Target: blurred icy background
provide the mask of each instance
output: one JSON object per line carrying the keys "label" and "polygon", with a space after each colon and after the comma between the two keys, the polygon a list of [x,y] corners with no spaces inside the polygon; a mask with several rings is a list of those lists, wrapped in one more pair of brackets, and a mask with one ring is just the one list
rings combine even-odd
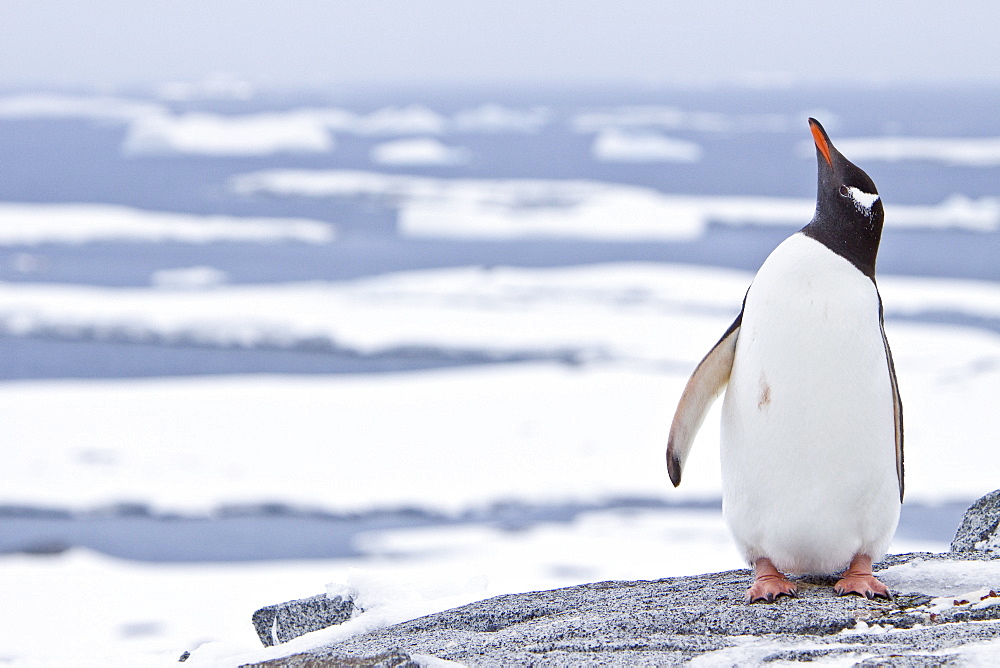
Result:
{"label": "blurred icy background", "polygon": [[369,600],[371,626],[491,595],[613,578],[649,578],[741,567],[720,519],[716,419],[710,415],[680,489],[670,489],[663,461],[667,425],[686,375],[734,317],[752,273],[776,243],[810,219],[816,168],[805,118],[819,117],[840,149],[873,176],[887,205],[879,278],[906,411],[908,497],[894,550],[945,547],[966,504],[996,487],[1000,462],[993,423],[1000,379],[1000,145],[997,4],[958,2],[928,20],[931,3],[842,2],[823,11],[803,3],[522,2],[100,2],[0,3],[0,491],[0,659],[16,665],[157,664],[196,649],[191,661],[227,665],[262,655],[248,617],[259,606],[322,592],[327,583],[347,583]]}

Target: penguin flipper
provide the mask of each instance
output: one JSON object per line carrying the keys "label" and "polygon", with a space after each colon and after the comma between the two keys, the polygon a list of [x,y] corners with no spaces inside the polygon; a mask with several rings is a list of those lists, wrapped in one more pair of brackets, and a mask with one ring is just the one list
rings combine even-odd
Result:
{"label": "penguin flipper", "polygon": [[893,412],[895,432],[895,448],[896,464],[900,501],[903,502],[904,487],[903,415],[903,411],[892,354],[885,334],[882,302],[879,294],[879,313],[880,327],[887,360],[888,370],[890,377],[893,401]]}
{"label": "penguin flipper", "polygon": [[695,437],[709,409],[729,381],[742,320],[742,311],[718,342],[700,362],[689,379],[682,394],[672,421],[666,454],[669,477],[675,487],[679,485],[684,462],[692,446]]}

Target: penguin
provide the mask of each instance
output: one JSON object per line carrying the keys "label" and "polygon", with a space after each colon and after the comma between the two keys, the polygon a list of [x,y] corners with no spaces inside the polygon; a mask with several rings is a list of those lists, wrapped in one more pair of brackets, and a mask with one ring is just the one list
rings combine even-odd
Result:
{"label": "penguin", "polygon": [[786,574],[840,574],[834,588],[838,594],[890,598],[889,589],[872,574],[872,564],[882,558],[898,522],[903,495],[903,413],[892,355],[884,329],[883,309],[874,274],[884,218],[883,204],[871,178],[837,151],[820,122],[809,118],[818,164],[817,204],[812,221],[775,248],[761,266],[745,294],[740,314],[694,370],[681,396],[670,429],[666,454],[669,477],[675,487],[680,483],[684,463],[708,409],[725,389],[721,421],[723,515],[739,550],[755,573],[745,597],[748,603],[769,602],[798,593]]}

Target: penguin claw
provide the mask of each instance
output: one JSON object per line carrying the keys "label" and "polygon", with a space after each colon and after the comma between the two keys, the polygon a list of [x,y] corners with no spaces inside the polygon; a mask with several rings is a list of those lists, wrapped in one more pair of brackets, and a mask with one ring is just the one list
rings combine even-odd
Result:
{"label": "penguin claw", "polygon": [[892,598],[888,588],[872,574],[872,560],[870,556],[863,554],[857,554],[852,560],[848,568],[842,573],[842,577],[834,586],[836,593],[841,596],[852,594],[862,596],[870,600],[877,598],[884,598],[888,600]]}
{"label": "penguin claw", "polygon": [[876,578],[872,575],[850,575],[839,580],[834,587],[837,594],[841,596],[855,594],[871,600],[878,598],[883,598],[889,600],[892,598],[888,588]]}
{"label": "penguin claw", "polygon": [[793,597],[797,597],[797,589],[794,584],[782,576],[764,576],[756,579],[746,593],[745,598],[746,603],[750,604],[758,602],[774,603],[782,596]]}

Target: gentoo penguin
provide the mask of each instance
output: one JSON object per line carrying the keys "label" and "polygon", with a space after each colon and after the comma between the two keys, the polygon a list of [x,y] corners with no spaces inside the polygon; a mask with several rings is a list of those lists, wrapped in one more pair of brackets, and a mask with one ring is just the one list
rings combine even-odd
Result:
{"label": "gentoo penguin", "polygon": [[782,573],[843,574],[835,586],[837,593],[889,598],[889,589],[872,575],[872,564],[883,556],[898,522],[903,493],[903,433],[902,410],[891,352],[884,331],[882,302],[875,281],[875,265],[884,219],[883,206],[872,179],[837,150],[818,121],[809,119],[819,164],[817,206],[811,222],[780,244],[763,263],[746,293],[741,313],[693,372],[683,392],[671,426],[666,455],[670,479],[676,487],[695,436],[711,404],[726,387],[721,422],[721,456],[724,517],[743,557],[755,568],[755,580],[746,595],[747,602],[772,601],[783,595],[795,596],[796,586]]}

